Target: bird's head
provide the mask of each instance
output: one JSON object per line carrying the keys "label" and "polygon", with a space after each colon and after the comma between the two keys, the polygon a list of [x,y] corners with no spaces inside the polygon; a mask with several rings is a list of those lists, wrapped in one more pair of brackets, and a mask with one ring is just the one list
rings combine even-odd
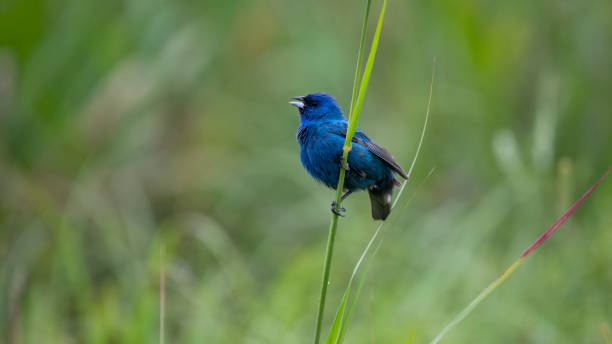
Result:
{"label": "bird's head", "polygon": [[302,121],[308,122],[313,121],[331,119],[340,119],[344,118],[343,112],[332,95],[325,93],[313,93],[306,96],[293,97],[290,104],[297,107],[301,116]]}

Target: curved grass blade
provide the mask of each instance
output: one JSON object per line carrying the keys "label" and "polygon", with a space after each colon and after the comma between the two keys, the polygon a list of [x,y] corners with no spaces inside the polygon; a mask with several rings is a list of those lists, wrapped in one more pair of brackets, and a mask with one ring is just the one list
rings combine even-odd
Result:
{"label": "curved grass blade", "polygon": [[[383,241],[383,237],[381,236],[372,252],[362,273],[357,289],[353,298],[349,305],[346,315],[342,315],[341,320],[342,319],[339,337],[336,343],[341,343],[351,320],[362,290],[375,257]],[[417,189],[433,174],[435,167],[430,170]],[[379,235],[383,235],[382,228],[382,222],[376,231],[380,231]],[[399,192],[393,204],[393,208],[399,199],[400,195]],[[347,296],[350,292],[350,286],[347,286],[347,291],[344,292]],[[359,265],[363,260],[363,254],[362,257],[358,263]],[[407,182],[404,182],[402,188],[406,185]],[[357,265],[353,272],[356,273]],[[365,250],[369,250],[368,246]],[[410,198],[414,197],[414,195]]]}
{"label": "curved grass blade", "polygon": [[[326,343],[341,343],[351,318],[365,280],[371,265],[372,259],[376,254],[382,242],[382,238],[378,242],[363,273],[354,298],[350,304],[348,301],[353,282],[362,263],[365,259],[372,246],[381,233],[385,222],[381,222],[363,251],[354,268],[344,293],[343,298],[338,310],[331,330]],[[410,167],[407,173],[408,177],[410,177],[421,150],[428,124],[431,110],[431,103],[433,91],[433,87],[435,78],[435,65],[436,61],[434,57],[432,71],[432,76],[430,84],[428,101],[425,119],[418,146]],[[394,208],[403,192],[408,181],[404,181],[391,207]],[[345,313],[347,303],[349,306],[348,313]],[[433,168],[429,173],[426,178],[433,172]]]}
{"label": "curved grass blade", "polygon": [[429,344],[436,344],[457,324],[473,311],[472,310],[500,285],[516,270],[521,263],[559,228],[590,195],[609,174],[612,170],[611,167],[592,187],[585,192],[582,197],[567,210],[561,218],[560,218],[541,236],[511,265],[504,272],[504,273],[490,284],[472,301],[448,324],[441,331]]}

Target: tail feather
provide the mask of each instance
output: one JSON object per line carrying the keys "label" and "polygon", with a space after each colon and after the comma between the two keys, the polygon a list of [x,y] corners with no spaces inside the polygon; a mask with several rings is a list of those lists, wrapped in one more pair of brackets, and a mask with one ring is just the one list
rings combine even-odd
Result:
{"label": "tail feather", "polygon": [[385,220],[390,213],[392,204],[392,199],[393,183],[391,183],[390,187],[381,189],[373,188],[368,190],[371,202],[371,206],[372,216],[374,220]]}

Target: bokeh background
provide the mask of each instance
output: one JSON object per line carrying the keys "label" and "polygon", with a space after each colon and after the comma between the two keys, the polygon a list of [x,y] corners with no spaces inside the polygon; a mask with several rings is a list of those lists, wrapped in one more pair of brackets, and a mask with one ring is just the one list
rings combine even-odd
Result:
{"label": "bokeh background", "polygon": [[[332,92],[344,108],[348,107],[365,1],[166,1],[0,0],[0,343],[152,343],[160,341],[160,276],[165,276],[165,337],[167,343],[306,343],[312,339],[333,192],[314,182],[300,166],[295,135],[299,117],[287,98],[316,91]],[[425,114],[433,57],[438,58],[431,121],[414,175],[387,224],[385,239],[373,264],[345,342],[350,343],[405,343],[415,333],[415,343],[427,342],[484,287],[507,267],[612,164],[612,1],[570,1],[559,0],[497,2],[472,0],[391,1],[360,125],[407,168],[416,150]],[[603,328],[612,324],[612,180],[607,180],[565,226],[445,339],[450,343],[605,343]],[[347,217],[340,220],[325,322],[327,330],[357,258],[377,225],[369,216],[369,199],[363,192],[346,200]],[[371,29],[382,3],[374,0]]]}

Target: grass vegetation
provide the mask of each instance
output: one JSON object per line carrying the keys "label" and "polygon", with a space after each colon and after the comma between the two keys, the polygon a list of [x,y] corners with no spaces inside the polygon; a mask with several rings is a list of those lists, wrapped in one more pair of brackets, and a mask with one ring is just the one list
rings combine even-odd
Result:
{"label": "grass vegetation", "polygon": [[[326,91],[345,101],[358,96],[345,86],[354,78],[352,62],[363,8],[351,2],[328,3],[227,1],[59,1],[6,1],[0,4],[0,343],[153,343],[165,338],[166,343],[304,343],[312,340],[313,319],[319,303],[321,258],[327,233],[330,191],[314,185],[300,166],[295,135],[298,119],[286,98],[312,91]],[[328,306],[322,317],[324,336],[336,322],[338,337],[347,343],[429,342],[499,273],[609,168],[612,152],[611,47],[610,1],[596,0],[588,3],[522,2],[393,1],[386,10],[384,31],[359,125],[401,161],[410,161],[417,146],[428,97],[431,57],[438,56],[433,116],[412,179],[397,202],[385,230],[368,249],[377,259],[363,259],[358,275],[350,288],[359,303],[346,299],[343,313],[338,312],[362,249],[374,235],[367,196],[347,199],[347,216],[338,228],[327,294]],[[612,321],[611,270],[612,182],[603,183],[557,233],[481,305],[443,338],[451,343],[608,343]]]}

